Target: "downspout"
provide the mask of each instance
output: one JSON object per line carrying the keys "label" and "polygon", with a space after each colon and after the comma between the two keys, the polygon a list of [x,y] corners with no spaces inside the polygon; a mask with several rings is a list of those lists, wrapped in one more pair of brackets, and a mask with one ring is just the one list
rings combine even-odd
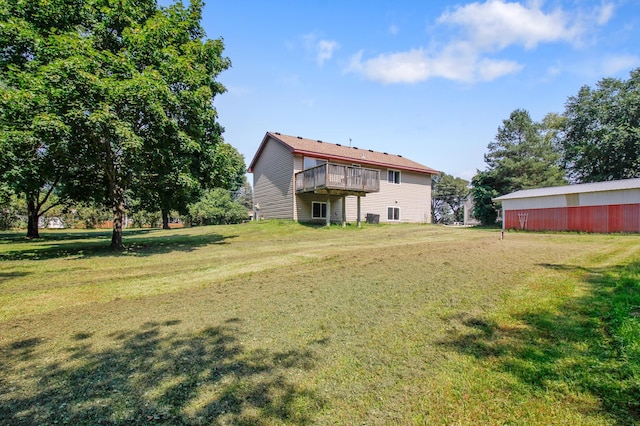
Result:
{"label": "downspout", "polygon": [[503,202],[501,210],[502,214],[502,218],[501,231],[500,240],[502,240],[504,239],[505,221],[506,220],[505,215],[505,211],[504,204]]}

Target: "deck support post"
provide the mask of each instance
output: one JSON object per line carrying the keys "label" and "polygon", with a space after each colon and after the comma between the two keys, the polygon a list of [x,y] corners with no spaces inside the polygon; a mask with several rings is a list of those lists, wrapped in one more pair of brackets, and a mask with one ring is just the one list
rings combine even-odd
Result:
{"label": "deck support post", "polygon": [[343,196],[342,199],[342,227],[346,227],[346,196]]}
{"label": "deck support post", "polygon": [[326,211],[326,226],[330,226],[331,214],[331,203],[330,198],[331,197],[327,196],[327,201],[326,206],[327,204]]}
{"label": "deck support post", "polygon": [[360,228],[361,226],[361,197],[359,196],[357,196],[357,227]]}

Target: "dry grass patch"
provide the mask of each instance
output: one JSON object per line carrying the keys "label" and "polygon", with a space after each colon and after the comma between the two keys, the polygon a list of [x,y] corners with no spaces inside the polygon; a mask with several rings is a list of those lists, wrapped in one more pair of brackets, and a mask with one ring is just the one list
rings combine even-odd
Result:
{"label": "dry grass patch", "polygon": [[606,378],[607,371],[623,362],[619,348],[610,345],[601,279],[614,291],[619,276],[633,292],[635,272],[628,267],[640,257],[638,236],[512,233],[502,242],[495,231],[412,225],[316,228],[288,223],[262,223],[238,226],[211,227],[126,234],[129,251],[119,254],[107,251],[103,233],[50,233],[43,241],[27,242],[9,235],[0,246],[0,361],[0,417],[10,423],[129,424],[133,423],[200,424],[546,424],[562,419],[574,424],[630,424],[640,419],[630,399],[638,370],[626,370],[616,377],[620,398],[611,401],[604,389],[615,382]]}

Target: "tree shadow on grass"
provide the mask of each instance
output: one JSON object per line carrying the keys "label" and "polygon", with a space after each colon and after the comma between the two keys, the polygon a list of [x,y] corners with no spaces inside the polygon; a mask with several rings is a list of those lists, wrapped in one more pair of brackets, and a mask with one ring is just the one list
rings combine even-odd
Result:
{"label": "tree shadow on grass", "polygon": [[21,277],[28,275],[28,273],[26,272],[17,272],[11,271],[13,272],[0,272],[0,283],[1,283],[6,280],[9,280],[14,278]]}
{"label": "tree shadow on grass", "polygon": [[[91,333],[79,333],[71,337],[75,345],[68,349],[68,358],[50,362],[42,339],[29,339],[0,348],[0,359],[4,358],[0,382],[0,424],[63,424],[86,425],[105,424],[114,425],[149,424],[270,424],[275,423],[308,424],[314,411],[322,407],[322,402],[314,392],[289,381],[287,377],[291,371],[312,369],[315,359],[310,350],[270,351],[265,350],[245,351],[237,338],[239,320],[230,320],[218,327],[211,327],[187,336],[171,330],[179,321],[146,324],[139,329],[112,334],[107,337],[109,350],[93,345]],[[34,368],[34,356],[42,364]]]}
{"label": "tree shadow on grass", "polygon": [[141,257],[177,251],[184,252],[189,252],[201,247],[213,244],[226,244],[226,240],[237,237],[237,235],[223,235],[214,233],[193,235],[185,233],[157,236],[153,235],[153,231],[147,230],[128,230],[124,232],[125,249],[121,251],[115,251],[110,248],[110,242],[111,234],[99,233],[61,233],[55,238],[32,241],[23,249],[9,250],[0,252],[0,261],[19,260],[42,260],[68,257],[79,258],[98,257],[131,256]]}
{"label": "tree shadow on grass", "polygon": [[578,273],[582,275],[590,290],[585,296],[570,299],[558,308],[529,311],[512,316],[516,325],[502,326],[494,321],[463,314],[448,319],[464,326],[464,331],[440,342],[460,352],[489,362],[502,372],[510,374],[533,391],[545,392],[550,389],[566,389],[592,395],[600,401],[602,410],[619,425],[640,424],[640,336],[636,336],[636,352],[629,352],[616,333],[617,322],[634,317],[636,304],[640,304],[640,281],[620,279],[630,270],[640,271],[640,262],[629,265],[620,265],[608,268],[586,268],[568,265],[541,265],[551,269]]}
{"label": "tree shadow on grass", "polygon": [[[33,242],[65,241],[72,240],[87,239],[94,238],[106,240],[110,240],[112,233],[112,229],[99,229],[81,230],[75,229],[71,231],[59,230],[42,230],[40,233],[41,237],[33,239],[26,237],[26,231],[22,232],[4,232],[0,233],[0,244],[33,244]],[[149,234],[159,229],[124,229],[125,235],[129,236]]]}

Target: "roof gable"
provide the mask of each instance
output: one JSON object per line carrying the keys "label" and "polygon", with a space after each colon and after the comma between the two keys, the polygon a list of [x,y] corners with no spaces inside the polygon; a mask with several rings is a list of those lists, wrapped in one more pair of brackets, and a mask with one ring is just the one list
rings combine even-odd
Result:
{"label": "roof gable", "polygon": [[300,137],[284,135],[277,132],[267,132],[247,171],[252,172],[255,165],[269,139],[272,139],[279,142],[285,146],[294,154],[298,154],[335,161],[352,162],[375,167],[390,168],[428,174],[438,174],[439,172],[433,169],[411,160],[400,155],[394,155],[384,152],[378,152],[371,150],[344,146],[340,144],[335,144],[319,140],[308,139]]}

